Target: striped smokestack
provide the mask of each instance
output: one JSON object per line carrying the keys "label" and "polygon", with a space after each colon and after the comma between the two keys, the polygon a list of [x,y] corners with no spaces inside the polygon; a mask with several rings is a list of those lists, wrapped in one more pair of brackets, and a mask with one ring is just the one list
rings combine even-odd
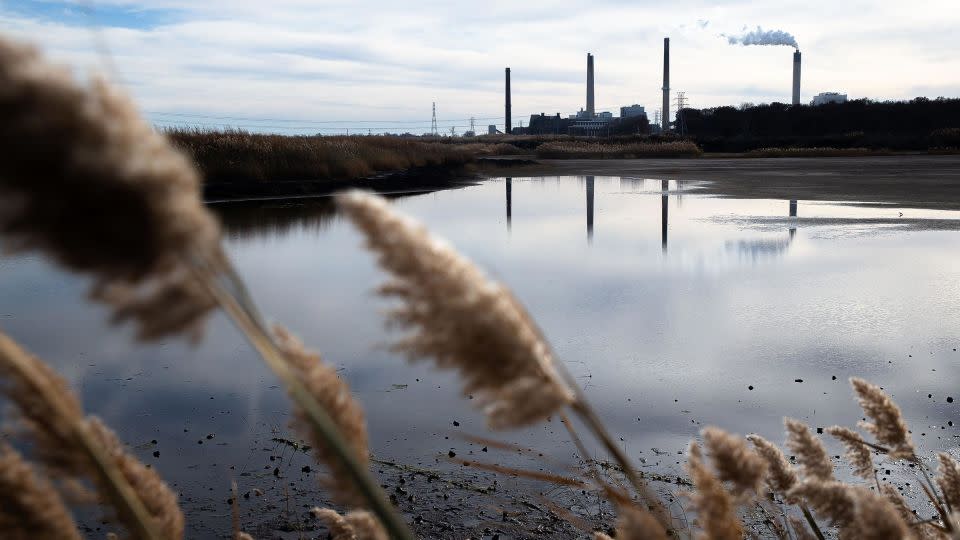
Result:
{"label": "striped smokestack", "polygon": [[669,52],[670,38],[666,37],[664,40],[663,78],[663,85],[662,121],[662,131],[666,132],[670,130],[670,94],[669,77],[670,73],[669,68]]}
{"label": "striped smokestack", "polygon": [[511,134],[511,127],[512,123],[511,114],[511,70],[508,66],[505,70],[505,125],[504,134]]}
{"label": "striped smokestack", "polygon": [[793,82],[792,105],[799,105],[800,103],[801,68],[801,54],[798,48],[793,55]]}
{"label": "striped smokestack", "polygon": [[588,53],[587,56],[587,83],[586,106],[587,117],[591,119],[595,117],[594,88],[594,58],[592,54]]}

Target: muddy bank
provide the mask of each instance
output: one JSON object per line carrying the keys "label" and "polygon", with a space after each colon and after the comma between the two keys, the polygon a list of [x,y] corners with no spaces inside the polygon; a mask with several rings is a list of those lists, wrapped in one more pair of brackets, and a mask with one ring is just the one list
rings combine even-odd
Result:
{"label": "muddy bank", "polygon": [[507,160],[500,160],[497,167],[484,167],[487,176],[548,176],[567,175],[628,176],[657,179],[684,180],[704,182],[696,187],[700,193],[726,197],[888,203],[917,208],[960,209],[960,156],[899,155],[887,156],[826,158],[717,158],[687,159],[593,160],[540,160],[534,163],[527,161],[508,166]]}
{"label": "muddy bank", "polygon": [[371,190],[380,193],[412,193],[434,191],[468,184],[477,177],[474,167],[466,166],[451,167],[441,166],[431,166],[396,171],[358,179],[328,180],[259,181],[215,182],[205,183],[203,187],[203,197],[206,202],[282,199],[290,199],[326,196],[342,190],[354,188]]}

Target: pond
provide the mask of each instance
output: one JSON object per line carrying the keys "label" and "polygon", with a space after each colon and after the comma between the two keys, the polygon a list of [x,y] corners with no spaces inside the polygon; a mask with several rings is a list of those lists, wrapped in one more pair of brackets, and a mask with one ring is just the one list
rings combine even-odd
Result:
{"label": "pond", "polygon": [[[717,425],[740,434],[755,432],[782,443],[782,416],[797,417],[816,427],[854,425],[861,416],[846,379],[858,375],[886,388],[903,409],[922,450],[956,449],[960,426],[951,425],[960,406],[960,369],[960,212],[786,200],[746,200],[698,195],[698,183],[636,178],[576,177],[494,179],[456,189],[395,198],[394,205],[419,219],[517,293],[629,456],[649,472],[682,475],[683,450],[704,425]],[[230,480],[239,481],[241,494],[275,481],[297,510],[318,503],[308,457],[283,458],[290,406],[277,382],[224,317],[215,316],[202,342],[194,347],[176,340],[145,346],[133,342],[131,329],[110,327],[105,309],[85,302],[86,280],[59,272],[38,256],[0,258],[0,325],[9,334],[64,373],[79,392],[87,409],[105,419],[145,462],[153,464],[180,492],[188,513],[188,537],[228,533]],[[382,326],[382,312],[388,305],[371,292],[383,277],[355,231],[334,210],[328,199],[215,205],[227,228],[227,248],[265,315],[291,329],[339,369],[366,409],[373,453],[380,459],[421,467],[450,468],[448,452],[477,459],[482,445],[464,440],[463,434],[490,435],[453,375],[406,363],[386,349],[391,336]],[[492,437],[538,449],[543,459],[485,453],[489,461],[537,468],[546,458],[576,466],[575,451],[558,421]]]}

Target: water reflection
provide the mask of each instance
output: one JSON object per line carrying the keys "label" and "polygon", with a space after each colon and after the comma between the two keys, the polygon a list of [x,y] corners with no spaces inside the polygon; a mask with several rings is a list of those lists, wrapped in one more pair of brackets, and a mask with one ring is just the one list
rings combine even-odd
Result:
{"label": "water reflection", "polygon": [[667,252],[668,238],[668,215],[669,211],[668,206],[669,180],[661,180],[661,189],[662,193],[661,198],[661,238],[662,250],[665,254]]}
{"label": "water reflection", "polygon": [[[789,217],[793,218],[797,218],[797,200],[789,200]],[[794,221],[789,230],[789,235],[791,240],[793,239],[796,233],[796,229],[795,220]]]}
{"label": "water reflection", "polygon": [[[670,208],[670,183],[657,179],[592,177],[542,179],[510,178],[453,190],[395,199],[394,205],[414,216],[516,291],[575,377],[591,384],[584,390],[632,459],[646,459],[646,470],[677,473],[675,461],[651,451],[653,447],[676,454],[706,423],[782,441],[782,416],[814,419],[820,425],[855,425],[858,412],[843,381],[851,375],[865,376],[890,390],[914,426],[937,425],[936,436],[917,437],[924,450],[949,446],[960,431],[946,422],[953,412],[943,401],[955,389],[960,341],[960,258],[956,253],[957,233],[941,231],[895,231],[878,237],[824,238],[795,234],[796,222],[784,222],[783,205],[795,220],[797,201],[713,199],[690,190]],[[65,373],[91,412],[105,418],[136,453],[173,482],[186,504],[199,507],[206,530],[196,530],[197,513],[188,517],[188,537],[206,537],[229,530],[229,481],[238,478],[241,491],[272,486],[281,495],[290,484],[316,486],[315,478],[294,466],[273,477],[274,437],[288,435],[289,402],[270,373],[225,319],[217,316],[198,349],[175,342],[141,346],[134,343],[130,329],[109,327],[102,309],[86,302],[86,282],[55,270],[37,257],[0,258],[0,327]],[[456,377],[418,365],[411,367],[383,347],[382,302],[369,293],[383,277],[358,234],[341,219],[328,199],[215,205],[228,237],[227,248],[266,317],[287,324],[340,370],[366,409],[373,452],[381,457],[427,468],[445,467],[447,451],[481,452],[457,437],[460,430],[483,434],[484,419],[462,398]],[[555,424],[504,434],[506,439],[569,462],[569,440]],[[805,218],[886,215],[891,209],[805,204]],[[584,197],[590,239],[596,198],[602,198],[603,225],[591,244],[583,241]],[[524,201],[516,230],[504,231],[498,219],[504,213],[511,228],[513,194]],[[778,220],[759,229],[716,216]]]}
{"label": "water reflection", "polygon": [[594,200],[595,178],[594,176],[586,176],[586,208],[587,232],[588,242],[592,241],[594,225]]}
{"label": "water reflection", "polygon": [[508,177],[505,182],[506,198],[506,219],[508,231],[511,229],[512,221],[512,178]]}

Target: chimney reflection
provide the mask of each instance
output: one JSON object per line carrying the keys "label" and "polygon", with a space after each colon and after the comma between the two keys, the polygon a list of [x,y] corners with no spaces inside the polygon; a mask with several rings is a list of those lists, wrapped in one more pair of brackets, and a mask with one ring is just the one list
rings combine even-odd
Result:
{"label": "chimney reflection", "polygon": [[[797,218],[797,200],[789,200],[789,217],[793,218]],[[796,233],[796,222],[794,219],[789,230],[789,236],[792,241]]]}
{"label": "chimney reflection", "polygon": [[507,177],[506,180],[506,219],[508,231],[511,230],[512,220],[512,178]]}
{"label": "chimney reflection", "polygon": [[663,252],[667,252],[668,238],[668,202],[669,180],[661,180],[661,186],[662,194],[661,198],[662,216],[662,248]]}
{"label": "chimney reflection", "polygon": [[591,241],[593,236],[594,212],[594,198],[595,176],[586,176],[586,193],[587,231],[588,241]]}

